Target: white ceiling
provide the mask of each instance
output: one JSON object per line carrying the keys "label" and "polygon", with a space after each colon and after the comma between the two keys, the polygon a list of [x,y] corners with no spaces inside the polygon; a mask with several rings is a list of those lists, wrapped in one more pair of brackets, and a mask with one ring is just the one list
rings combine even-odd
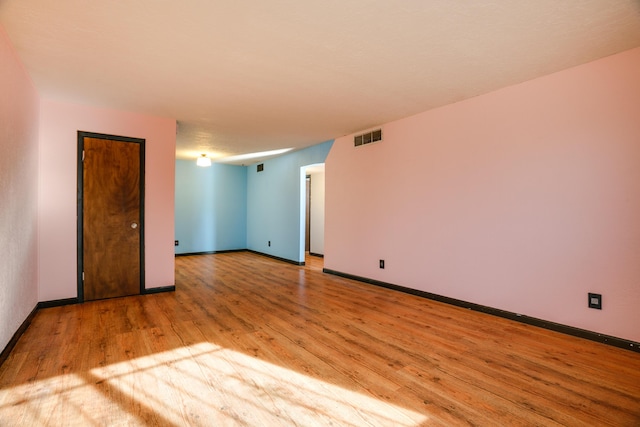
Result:
{"label": "white ceiling", "polygon": [[116,108],[178,119],[177,157],[194,158],[204,151],[214,158],[284,148],[301,148],[593,60],[640,46],[640,0],[269,0],[181,0],[91,1],[83,0],[0,0],[0,24],[5,28],[42,97]]}

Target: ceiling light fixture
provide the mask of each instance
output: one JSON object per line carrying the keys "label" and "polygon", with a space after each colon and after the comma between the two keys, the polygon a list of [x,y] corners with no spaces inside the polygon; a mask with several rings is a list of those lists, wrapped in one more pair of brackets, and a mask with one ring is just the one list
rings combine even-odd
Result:
{"label": "ceiling light fixture", "polygon": [[211,166],[211,160],[206,154],[202,154],[201,156],[197,158],[197,166],[202,167],[207,167]]}

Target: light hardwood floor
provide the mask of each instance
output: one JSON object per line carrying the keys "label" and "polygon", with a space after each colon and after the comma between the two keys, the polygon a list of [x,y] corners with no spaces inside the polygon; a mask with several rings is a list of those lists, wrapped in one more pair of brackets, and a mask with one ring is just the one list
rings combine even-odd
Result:
{"label": "light hardwood floor", "polygon": [[441,425],[640,426],[640,354],[321,273],[322,259],[312,258],[305,268],[246,252],[176,258],[176,292],[114,299],[40,310],[0,371],[0,426],[103,426],[126,425],[181,426],[436,426]]}

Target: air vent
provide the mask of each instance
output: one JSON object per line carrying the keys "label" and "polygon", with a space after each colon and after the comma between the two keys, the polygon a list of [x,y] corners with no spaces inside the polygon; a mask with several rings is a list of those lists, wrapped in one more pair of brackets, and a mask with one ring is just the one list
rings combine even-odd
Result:
{"label": "air vent", "polygon": [[364,145],[382,140],[382,133],[381,129],[377,129],[354,137],[354,144],[356,147],[359,146]]}

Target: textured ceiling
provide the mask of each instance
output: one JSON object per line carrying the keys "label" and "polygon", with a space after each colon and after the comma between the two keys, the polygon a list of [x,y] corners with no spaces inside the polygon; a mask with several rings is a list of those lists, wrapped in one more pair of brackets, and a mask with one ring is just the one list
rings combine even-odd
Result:
{"label": "textured ceiling", "polygon": [[91,1],[81,0],[0,0],[0,24],[4,27],[42,96],[175,118],[179,122],[177,157],[192,158],[205,151],[214,158],[283,148],[307,146],[487,92],[640,46],[640,0],[334,0],[312,1],[288,0],[182,0]]}

